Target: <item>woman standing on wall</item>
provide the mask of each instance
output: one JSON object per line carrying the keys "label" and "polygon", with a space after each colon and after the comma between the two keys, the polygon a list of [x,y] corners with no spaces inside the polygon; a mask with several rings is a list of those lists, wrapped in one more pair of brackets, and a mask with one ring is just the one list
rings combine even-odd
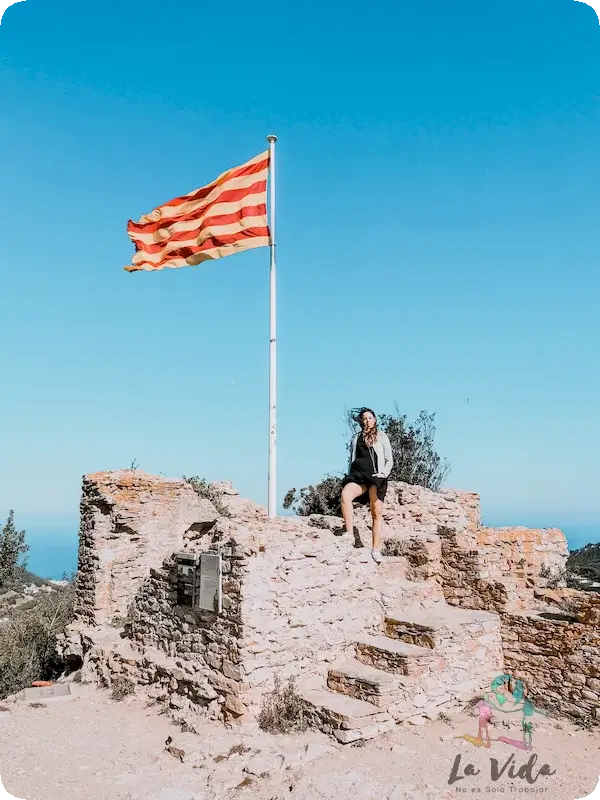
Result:
{"label": "woman standing on wall", "polygon": [[354,533],[353,520],[353,502],[365,503],[369,502],[372,516],[372,559],[379,564],[382,560],[380,548],[383,503],[387,491],[388,479],[393,466],[393,460],[390,442],[384,431],[378,429],[376,415],[371,409],[363,408],[358,413],[354,420],[360,424],[362,430],[352,438],[349,471],[342,482],[342,493],[341,497],[342,513],[345,527],[341,534],[348,532]]}

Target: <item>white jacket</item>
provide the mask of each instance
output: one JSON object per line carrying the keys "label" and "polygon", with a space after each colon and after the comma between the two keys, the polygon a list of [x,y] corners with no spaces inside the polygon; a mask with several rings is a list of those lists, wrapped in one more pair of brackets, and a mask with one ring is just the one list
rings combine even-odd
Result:
{"label": "white jacket", "polygon": [[[378,429],[378,435],[373,447],[373,449],[377,456],[377,463],[378,473],[388,478],[393,468],[393,458],[391,446],[388,436],[384,431]],[[352,463],[356,456],[356,452],[357,444],[360,432],[353,436],[349,464],[349,472]]]}

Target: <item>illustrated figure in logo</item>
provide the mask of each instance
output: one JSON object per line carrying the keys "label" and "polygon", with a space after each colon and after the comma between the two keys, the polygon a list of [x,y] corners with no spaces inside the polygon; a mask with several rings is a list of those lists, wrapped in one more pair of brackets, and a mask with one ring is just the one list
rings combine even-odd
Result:
{"label": "illustrated figure in logo", "polygon": [[483,746],[489,748],[491,745],[491,741],[489,729],[489,725],[492,715],[492,710],[489,704],[484,700],[477,702],[476,708],[478,712],[478,739],[482,742]]}
{"label": "illustrated figure in logo", "polygon": [[[455,738],[461,738],[478,747],[490,748],[492,740],[489,731],[489,724],[492,718],[493,710],[503,713],[522,713],[522,741],[501,736],[492,741],[500,741],[520,749],[532,750],[533,721],[534,707],[532,702],[525,698],[525,688],[522,681],[513,679],[511,675],[505,674],[494,679],[491,684],[491,692],[486,693],[483,699],[478,702],[475,707],[478,717],[478,735],[474,737],[467,734]],[[512,702],[503,690],[506,686],[512,697]],[[510,693],[511,682],[514,687]]]}
{"label": "illustrated figure in logo", "polygon": [[532,750],[532,743],[533,721],[526,719],[533,716],[534,710],[534,705],[528,700],[524,700],[522,728],[523,730],[523,744],[526,745],[526,749]]}

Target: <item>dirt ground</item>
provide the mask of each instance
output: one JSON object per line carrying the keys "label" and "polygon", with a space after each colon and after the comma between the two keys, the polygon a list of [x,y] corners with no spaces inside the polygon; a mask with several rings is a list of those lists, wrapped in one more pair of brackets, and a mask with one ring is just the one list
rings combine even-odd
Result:
{"label": "dirt ground", "polygon": [[[533,754],[494,740],[490,749],[479,748],[457,736],[476,733],[476,719],[465,712],[418,727],[403,727],[361,746],[341,745],[316,731],[290,736],[270,736],[253,727],[225,728],[212,722],[202,726],[197,734],[183,732],[137,696],[116,703],[107,692],[72,683],[72,697],[45,700],[41,708],[19,703],[0,703],[0,739],[0,780],[9,795],[27,800],[243,800],[246,796],[260,800],[336,800],[349,797],[353,800],[443,800],[470,797],[542,797],[546,800],[577,800],[590,796],[600,782],[600,733],[577,729],[571,723],[540,717],[535,718],[533,763],[529,778],[516,775]],[[520,739],[518,722],[512,730],[494,726],[492,735]],[[501,775],[493,775],[494,758],[498,772],[512,755],[512,760]],[[453,767],[457,780],[450,784]]]}

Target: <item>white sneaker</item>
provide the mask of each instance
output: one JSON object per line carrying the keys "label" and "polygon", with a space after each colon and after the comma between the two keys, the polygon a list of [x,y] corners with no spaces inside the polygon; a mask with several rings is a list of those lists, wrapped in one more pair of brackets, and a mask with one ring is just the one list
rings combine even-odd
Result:
{"label": "white sneaker", "polygon": [[377,549],[372,549],[371,553],[372,557],[375,562],[375,563],[380,564],[382,560],[382,556],[379,550]]}

